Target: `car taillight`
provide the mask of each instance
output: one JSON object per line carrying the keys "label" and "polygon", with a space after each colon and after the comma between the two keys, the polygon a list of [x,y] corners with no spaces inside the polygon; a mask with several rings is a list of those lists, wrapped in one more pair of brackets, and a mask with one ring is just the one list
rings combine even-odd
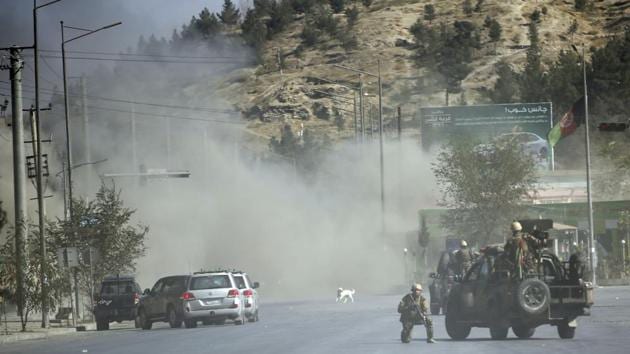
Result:
{"label": "car taillight", "polygon": [[243,295],[247,297],[252,297],[253,295],[253,291],[250,289],[248,289],[243,291]]}
{"label": "car taillight", "polygon": [[239,296],[239,291],[236,289],[230,289],[228,292],[227,297],[235,297]]}
{"label": "car taillight", "polygon": [[185,300],[190,300],[195,299],[195,295],[189,292],[184,292],[180,297],[180,299]]}
{"label": "car taillight", "polygon": [[134,293],[133,296],[134,300],[134,304],[138,304],[140,299],[140,294],[136,293]]}

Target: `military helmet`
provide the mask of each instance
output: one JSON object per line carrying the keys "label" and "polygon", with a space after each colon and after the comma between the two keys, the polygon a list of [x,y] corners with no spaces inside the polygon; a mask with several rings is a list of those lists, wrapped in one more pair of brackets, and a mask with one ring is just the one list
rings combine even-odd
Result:
{"label": "military helmet", "polygon": [[466,241],[465,240],[461,240],[460,245],[460,247],[465,248],[463,247],[468,247],[468,245]]}
{"label": "military helmet", "polygon": [[512,221],[511,227],[510,227],[512,231],[520,231],[522,230],[522,226],[518,221],[514,221],[513,223]]}
{"label": "military helmet", "polygon": [[416,289],[420,291],[424,290],[422,289],[422,285],[419,283],[417,283],[412,285],[411,290],[412,292],[416,290]]}

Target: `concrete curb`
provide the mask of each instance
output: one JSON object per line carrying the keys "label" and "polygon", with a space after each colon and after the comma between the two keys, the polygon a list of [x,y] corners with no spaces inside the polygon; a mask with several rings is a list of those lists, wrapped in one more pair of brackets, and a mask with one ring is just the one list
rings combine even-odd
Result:
{"label": "concrete curb", "polygon": [[0,336],[0,344],[10,343],[15,342],[29,340],[46,339],[53,336],[64,335],[73,333],[77,332],[75,328],[61,328],[59,329],[51,329],[46,331],[34,332],[17,332],[11,333],[7,335],[2,333]]}

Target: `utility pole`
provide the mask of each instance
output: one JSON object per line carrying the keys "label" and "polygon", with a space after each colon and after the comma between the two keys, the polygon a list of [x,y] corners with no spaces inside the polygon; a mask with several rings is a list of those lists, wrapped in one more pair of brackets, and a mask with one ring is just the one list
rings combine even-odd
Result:
{"label": "utility pole", "polygon": [[50,110],[52,108],[42,109],[29,109],[31,130],[33,156],[35,157],[36,179],[36,188],[38,204],[38,217],[40,249],[40,276],[41,288],[42,323],[41,328],[48,328],[48,292],[46,272],[47,262],[47,252],[45,230],[45,207],[44,200],[42,159],[41,138],[39,112],[46,110]]}
{"label": "utility pole", "polygon": [[23,320],[24,308],[25,287],[24,280],[27,266],[26,257],[26,236],[28,232],[26,196],[26,190],[25,186],[26,178],[26,173],[24,145],[24,137],[22,107],[22,71],[24,66],[20,51],[24,48],[12,47],[10,50],[10,67],[12,118],[13,152],[14,186],[15,228],[16,279],[16,288],[17,308],[18,314]]}
{"label": "utility pole", "polygon": [[380,173],[381,205],[381,219],[382,233],[384,239],[385,237],[386,228],[385,221],[385,200],[384,177],[384,151],[383,144],[384,146],[383,127],[383,118],[382,95],[382,86],[381,67],[381,63],[380,58],[377,62],[378,70],[378,87],[379,103],[378,101],[379,109],[379,137],[380,159]]}
{"label": "utility pole", "polygon": [[134,170],[138,168],[137,151],[137,145],[136,124],[135,105],[136,104],[132,103],[131,110],[131,139],[132,147],[131,145],[132,153],[132,169]]}
{"label": "utility pole", "polygon": [[[83,122],[84,143],[85,159],[86,162],[91,162],[91,143],[89,115],[87,104],[87,87],[86,79],[85,75],[81,75],[80,80],[81,91],[81,95]],[[86,170],[86,187],[84,193],[89,195],[92,190],[91,180],[91,176],[92,168],[88,167]]]}
{"label": "utility pole", "polygon": [[39,62],[38,41],[37,10],[46,6],[59,2],[60,0],[53,0],[41,5],[37,6],[37,0],[33,0],[33,29],[34,43],[33,47],[34,51],[35,100],[35,114],[36,128],[38,137],[37,142],[39,152],[36,158],[37,169],[38,191],[39,225],[40,231],[40,244],[42,275],[42,319],[41,328],[48,328],[48,308],[46,298],[47,291],[45,282],[46,252],[45,238],[44,229],[45,229],[43,216],[44,210],[43,199],[43,195],[41,183],[41,149],[39,149],[40,142],[39,135],[39,120],[40,116],[39,95]]}
{"label": "utility pole", "polygon": [[365,114],[363,98],[364,95],[363,86],[362,74],[359,74],[359,109],[360,113],[361,131],[361,142],[364,143],[365,139]]}

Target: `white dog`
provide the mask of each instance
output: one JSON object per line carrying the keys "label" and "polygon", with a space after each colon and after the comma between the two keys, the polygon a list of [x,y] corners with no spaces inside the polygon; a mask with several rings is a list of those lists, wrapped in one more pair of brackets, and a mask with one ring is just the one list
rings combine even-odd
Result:
{"label": "white dog", "polygon": [[348,289],[338,288],[337,291],[337,295],[336,302],[339,303],[347,303],[349,300],[352,304],[354,301],[353,295],[355,294],[355,289]]}

